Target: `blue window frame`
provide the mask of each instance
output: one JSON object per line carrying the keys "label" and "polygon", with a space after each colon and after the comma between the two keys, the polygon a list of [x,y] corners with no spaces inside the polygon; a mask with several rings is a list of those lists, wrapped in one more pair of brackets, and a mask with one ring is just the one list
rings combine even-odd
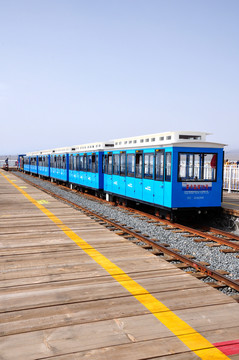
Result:
{"label": "blue window frame", "polygon": [[154,167],[154,154],[152,153],[145,153],[144,156],[144,178],[147,179],[153,179]]}
{"label": "blue window frame", "polygon": [[134,177],[135,173],[135,154],[127,154],[127,176],[132,177]]}
{"label": "blue window frame", "polygon": [[171,166],[172,154],[171,152],[167,152],[166,154],[165,169],[165,180],[167,181],[171,181]]}
{"label": "blue window frame", "polygon": [[217,154],[213,153],[179,153],[178,164],[178,181],[216,181],[217,177]]}
{"label": "blue window frame", "polygon": [[142,151],[136,151],[136,155],[135,168],[135,177],[138,178],[142,178],[142,176],[143,170],[142,172],[143,164],[143,155]]}
{"label": "blue window frame", "polygon": [[71,154],[69,160],[69,170],[74,170],[74,165],[73,154]]}
{"label": "blue window frame", "polygon": [[113,157],[112,153],[107,153],[109,154],[105,154],[104,159],[104,173],[110,175],[112,175],[113,165],[112,160],[113,162]]}
{"label": "blue window frame", "polygon": [[126,174],[126,154],[125,152],[121,152],[120,155],[120,174],[121,176],[125,176]]}
{"label": "blue window frame", "polygon": [[80,169],[80,157],[78,153],[76,156],[76,170],[79,171]]}
{"label": "blue window frame", "polygon": [[155,157],[155,180],[158,181],[163,181],[164,179],[164,150],[156,150]]}
{"label": "blue window frame", "polygon": [[92,171],[93,173],[97,173],[98,171],[98,155],[94,154],[92,154]]}
{"label": "blue window frame", "polygon": [[114,154],[113,157],[113,174],[115,175],[119,175],[120,171],[120,154]]}

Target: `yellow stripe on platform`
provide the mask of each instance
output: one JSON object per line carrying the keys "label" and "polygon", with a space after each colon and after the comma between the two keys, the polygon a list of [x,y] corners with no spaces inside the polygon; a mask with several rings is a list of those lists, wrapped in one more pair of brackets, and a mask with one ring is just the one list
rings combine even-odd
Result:
{"label": "yellow stripe on platform", "polygon": [[222,204],[232,205],[238,207],[239,207],[239,205],[235,203],[222,202],[224,203]]}
{"label": "yellow stripe on platform", "polygon": [[127,290],[164,325],[174,334],[191,350],[200,358],[203,360],[224,360],[229,359],[228,357],[215,347],[205,338],[179,317],[166,306],[149,293],[146,289],[139,284],[130,277],[121,269],[75,233],[50,211],[40,204],[25,191],[15,184],[2,173],[0,174],[5,178],[31,202],[53,221],[56,225],[88,255],[103,268],[119,283]]}

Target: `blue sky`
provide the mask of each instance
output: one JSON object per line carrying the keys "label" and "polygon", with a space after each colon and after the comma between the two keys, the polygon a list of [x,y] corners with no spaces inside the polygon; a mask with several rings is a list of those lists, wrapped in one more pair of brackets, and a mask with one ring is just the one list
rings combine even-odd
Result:
{"label": "blue sky", "polygon": [[239,115],[239,0],[233,0],[114,0],[36,0],[26,1],[0,0],[0,130],[1,134],[0,153],[15,153],[131,136],[177,130],[195,130],[213,133],[209,140],[229,144],[229,149],[238,149]]}

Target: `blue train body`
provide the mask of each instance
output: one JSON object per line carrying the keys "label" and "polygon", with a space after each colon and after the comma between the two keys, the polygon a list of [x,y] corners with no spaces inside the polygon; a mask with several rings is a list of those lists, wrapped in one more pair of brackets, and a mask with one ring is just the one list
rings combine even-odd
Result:
{"label": "blue train body", "polygon": [[49,167],[50,161],[50,155],[46,155],[40,156],[39,155],[37,156],[38,160],[38,174],[43,176],[45,177],[49,177],[50,175],[50,165]]}
{"label": "blue train body", "polygon": [[[180,211],[194,209],[202,211],[214,208],[220,208],[221,204],[223,161],[223,145],[205,142],[206,133],[184,133],[177,132],[164,134],[155,134],[150,137],[122,139],[122,141],[116,140],[110,145],[104,144],[103,149],[95,150],[96,145],[80,147],[78,151],[74,148],[67,148],[58,152],[55,150],[35,155],[24,156],[24,171],[40,175],[67,183],[77,187],[92,189],[104,193],[108,200],[121,199],[148,204],[171,214]],[[164,139],[163,144],[160,144],[160,139]],[[152,142],[149,144],[142,144],[142,142]]]}
{"label": "blue train body", "polygon": [[65,182],[68,182],[69,180],[69,155],[65,153],[66,154],[59,154],[51,155],[50,158],[49,166],[50,170],[50,178],[58,180]]}
{"label": "blue train body", "polygon": [[73,184],[79,185],[83,187],[94,189],[103,189],[103,181],[102,166],[103,152],[98,151],[98,152],[74,153],[69,153],[69,182]]}

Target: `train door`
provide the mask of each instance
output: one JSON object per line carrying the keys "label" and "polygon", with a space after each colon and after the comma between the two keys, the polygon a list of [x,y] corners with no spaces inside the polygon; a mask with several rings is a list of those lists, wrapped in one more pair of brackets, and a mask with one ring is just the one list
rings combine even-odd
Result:
{"label": "train door", "polygon": [[166,153],[165,151],[165,174],[164,193],[164,206],[170,208],[172,207],[172,153],[171,151],[167,151]]}
{"label": "train door", "polygon": [[73,154],[70,154],[69,159],[69,181],[70,183],[74,183],[75,182],[74,179],[74,165]]}
{"label": "train door", "polygon": [[136,150],[135,159],[135,198],[141,200],[143,200],[143,177],[143,152],[138,150]]}
{"label": "train door", "polygon": [[116,194],[120,193],[119,192],[119,188],[120,174],[120,153],[114,153],[113,156],[113,168],[112,185],[112,192]]}
{"label": "train door", "polygon": [[154,175],[154,153],[150,153],[146,152],[144,154],[144,163],[143,170],[144,168],[143,177],[143,200],[146,202],[153,203],[154,201],[154,183],[153,179]]}
{"label": "train door", "polygon": [[135,198],[135,154],[133,153],[127,153],[127,167],[126,186],[126,196],[130,198]]}
{"label": "train door", "polygon": [[154,203],[159,205],[163,206],[164,202],[164,150],[158,150],[158,148],[155,152],[155,172],[154,191]]}
{"label": "train door", "polygon": [[125,196],[126,192],[126,152],[122,152],[124,151],[120,152],[120,175],[118,181],[118,194]]}
{"label": "train door", "polygon": [[110,192],[112,192],[112,153],[108,153],[104,155],[104,187],[105,191]]}
{"label": "train door", "polygon": [[91,187],[92,187],[92,174],[93,176],[92,171],[92,155],[90,154],[88,155],[87,156],[87,177],[86,182],[87,180],[86,186]]}

